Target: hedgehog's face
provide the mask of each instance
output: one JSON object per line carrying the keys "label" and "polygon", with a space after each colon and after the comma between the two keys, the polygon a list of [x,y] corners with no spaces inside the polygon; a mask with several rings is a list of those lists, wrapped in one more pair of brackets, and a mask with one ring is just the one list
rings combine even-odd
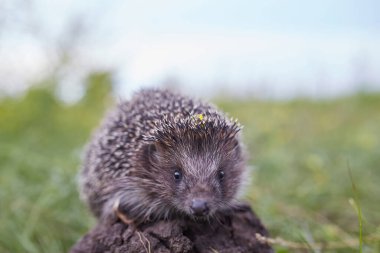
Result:
{"label": "hedgehog's face", "polygon": [[243,181],[244,164],[244,160],[239,142],[235,137],[227,140],[221,140],[217,141],[213,140],[214,136],[195,138],[193,135],[191,139],[183,138],[176,145],[166,146],[162,143],[156,143],[151,154],[152,161],[151,165],[153,169],[157,170],[156,177],[159,187],[151,190],[159,194],[159,198],[165,199],[170,208],[175,208],[178,212],[187,214],[191,217],[208,217],[213,215],[217,212],[231,207]]}

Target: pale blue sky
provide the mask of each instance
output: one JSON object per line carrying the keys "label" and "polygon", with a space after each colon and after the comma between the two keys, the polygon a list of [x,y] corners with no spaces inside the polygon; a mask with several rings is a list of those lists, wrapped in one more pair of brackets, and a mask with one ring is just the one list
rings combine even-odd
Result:
{"label": "pale blue sky", "polygon": [[[357,82],[363,81],[373,83],[372,88],[379,88],[380,75],[377,70],[380,65],[380,1],[327,0],[319,1],[221,1],[175,1],[171,0],[155,1],[73,1],[58,1],[38,0],[33,6],[36,20],[43,25],[44,31],[52,38],[59,35],[70,17],[82,16],[90,28],[89,37],[80,44],[75,72],[68,74],[65,84],[70,91],[79,81],[84,72],[92,68],[111,68],[116,70],[121,95],[128,94],[142,85],[157,84],[169,77],[176,77],[191,91],[197,92],[202,91],[211,92],[224,84],[224,88],[229,89],[253,92],[271,97],[287,97],[301,94],[314,95],[334,95],[347,93],[357,88]],[[22,86],[26,82],[43,71],[50,62],[39,46],[22,33],[9,30],[4,32],[1,38],[0,59],[0,67],[15,76],[10,84]]]}
{"label": "pale blue sky", "polygon": [[164,32],[175,30],[179,32],[184,29],[192,31],[215,29],[244,31],[249,30],[263,30],[307,32],[313,31],[318,32],[332,31],[339,32],[363,30],[370,32],[379,32],[380,19],[379,10],[380,5],[378,1],[327,0],[317,1],[289,1],[268,0],[264,1],[192,1],[186,4],[181,1],[163,1],[157,1],[153,7],[146,1],[141,1],[131,5],[128,1],[119,1],[120,5],[114,3],[109,14],[113,16],[113,11],[126,13],[125,17],[117,14],[115,19],[121,22],[126,21],[126,27],[133,30],[138,28],[134,25],[135,21],[152,32],[155,28]]}

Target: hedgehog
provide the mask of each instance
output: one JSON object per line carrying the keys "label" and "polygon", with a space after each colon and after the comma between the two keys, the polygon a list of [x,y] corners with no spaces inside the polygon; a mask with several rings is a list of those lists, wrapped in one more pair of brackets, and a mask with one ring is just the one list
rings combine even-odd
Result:
{"label": "hedgehog", "polygon": [[246,177],[246,153],[241,140],[241,126],[236,120],[230,119],[212,104],[184,96],[167,90],[150,88],[140,90],[128,101],[122,102],[109,112],[87,146],[80,175],[80,188],[81,196],[98,219],[120,218],[124,223],[137,225],[151,221],[176,217],[185,217],[197,220],[209,219],[229,210],[239,203],[238,197]]}

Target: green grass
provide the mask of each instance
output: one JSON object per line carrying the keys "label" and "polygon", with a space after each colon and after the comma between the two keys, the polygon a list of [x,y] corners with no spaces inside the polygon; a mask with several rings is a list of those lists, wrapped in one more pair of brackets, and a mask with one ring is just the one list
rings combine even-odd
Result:
{"label": "green grass", "polygon": [[[302,241],[302,238],[309,238],[317,242],[359,241],[359,227],[356,211],[349,205],[349,199],[354,197],[349,173],[348,162],[351,168],[353,181],[357,187],[356,192],[360,199],[360,206],[363,218],[363,238],[377,238],[377,242],[365,240],[364,252],[378,252],[380,235],[380,189],[379,185],[380,173],[380,94],[370,95],[360,94],[352,97],[328,101],[315,101],[301,100],[286,102],[263,102],[257,101],[235,102],[220,102],[219,105],[244,124],[244,136],[251,154],[253,182],[246,196],[269,228],[272,235],[295,241]],[[335,250],[332,252],[359,252],[359,246],[354,249]]]}
{"label": "green grass", "polygon": [[[316,242],[332,244],[348,241],[359,242],[358,214],[349,203],[350,198],[360,205],[363,240],[363,252],[380,252],[380,186],[380,94],[367,95],[360,94],[350,97],[326,101],[297,100],[286,102],[260,101],[254,100],[240,101],[224,99],[217,100],[217,104],[244,125],[244,138],[251,155],[250,168],[253,179],[247,190],[246,197],[271,232],[271,236],[310,245],[309,252],[320,252],[312,246]],[[110,86],[109,76],[99,73],[88,79],[88,94],[77,104],[69,106],[63,104],[54,97],[53,85],[31,90],[24,97],[0,100],[0,252],[67,252],[74,243],[94,225],[94,220],[79,199],[76,184],[76,175],[80,166],[80,156],[84,143],[88,140],[91,131],[99,122],[105,108],[112,103],[108,94]],[[336,249],[329,252],[359,252],[359,244],[353,248]],[[276,245],[277,252],[297,252],[297,250]],[[356,193],[353,192],[347,163],[351,171]]]}

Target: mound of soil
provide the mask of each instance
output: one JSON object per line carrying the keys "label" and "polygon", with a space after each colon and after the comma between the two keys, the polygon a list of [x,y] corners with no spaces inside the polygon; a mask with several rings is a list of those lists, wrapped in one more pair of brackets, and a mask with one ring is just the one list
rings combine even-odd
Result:
{"label": "mound of soil", "polygon": [[173,220],[159,221],[154,223],[142,225],[136,229],[131,226],[126,225],[120,221],[99,223],[95,228],[86,235],[71,249],[71,253],[146,253],[154,252],[165,253],[216,253],[241,253],[245,252],[256,253],[274,253],[270,246],[257,240],[255,234],[268,235],[267,231],[258,218],[248,205],[241,205],[231,212],[220,217],[216,220],[202,223],[188,220]]}

